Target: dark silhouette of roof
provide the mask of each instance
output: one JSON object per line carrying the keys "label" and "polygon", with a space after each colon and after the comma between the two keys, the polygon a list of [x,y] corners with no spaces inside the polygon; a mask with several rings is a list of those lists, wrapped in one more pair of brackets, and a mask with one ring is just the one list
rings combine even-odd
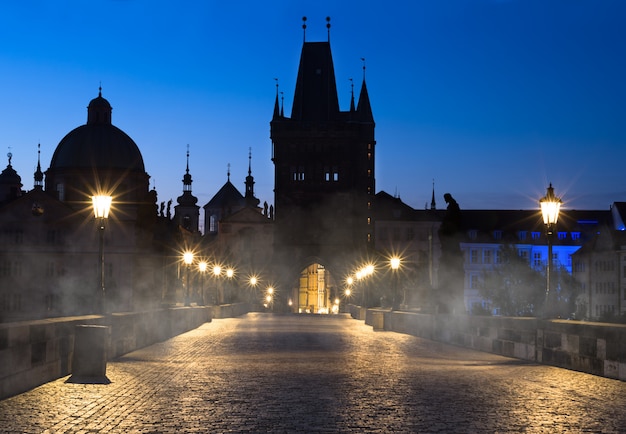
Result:
{"label": "dark silhouette of roof", "polygon": [[111,115],[112,109],[108,101],[102,97],[100,92],[98,97],[92,100],[88,107],[88,117],[87,124],[78,127],[71,131],[61,140],[54,153],[51,162],[50,169],[81,169],[85,168],[120,169],[134,171],[145,172],[143,159],[138,147],[128,135],[111,123]]}
{"label": "dark silhouette of roof", "polygon": [[292,120],[311,122],[323,122],[336,119],[339,112],[339,107],[332,56],[329,42],[304,42],[302,50],[291,116]]}
{"label": "dark silhouette of roof", "polygon": [[208,209],[232,209],[233,211],[245,207],[246,203],[245,199],[232,183],[228,180],[222,187],[203,208]]}

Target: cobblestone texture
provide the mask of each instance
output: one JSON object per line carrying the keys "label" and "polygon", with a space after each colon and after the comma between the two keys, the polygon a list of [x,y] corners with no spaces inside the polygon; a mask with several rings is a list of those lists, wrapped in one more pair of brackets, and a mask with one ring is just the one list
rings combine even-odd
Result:
{"label": "cobblestone texture", "polygon": [[337,432],[477,433],[492,432],[560,433],[565,432],[626,432],[626,384],[619,381],[463,349],[391,332],[374,332],[369,326],[345,316],[312,316],[249,314],[241,318],[216,320],[192,331],[109,362],[106,372],[111,384],[71,384],[66,377],[0,402],[0,431],[8,433],[135,433],[282,432],[286,433]]}

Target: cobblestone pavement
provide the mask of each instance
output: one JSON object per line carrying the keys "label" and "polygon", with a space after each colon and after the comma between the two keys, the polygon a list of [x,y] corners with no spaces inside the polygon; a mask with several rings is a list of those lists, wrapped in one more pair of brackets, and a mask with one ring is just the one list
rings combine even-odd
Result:
{"label": "cobblestone pavement", "polygon": [[216,320],[192,331],[109,362],[106,372],[111,384],[73,384],[66,377],[0,402],[0,431],[20,433],[101,433],[324,432],[401,432],[422,433],[545,432],[626,432],[626,384],[619,381],[463,349],[391,332],[375,332],[368,326],[347,316],[278,315],[254,313],[239,318]]}

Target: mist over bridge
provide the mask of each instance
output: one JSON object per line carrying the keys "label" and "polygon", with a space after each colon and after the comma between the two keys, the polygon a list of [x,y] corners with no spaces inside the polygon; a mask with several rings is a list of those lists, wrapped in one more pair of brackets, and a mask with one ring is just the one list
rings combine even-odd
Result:
{"label": "mist over bridge", "polygon": [[403,334],[373,331],[370,327],[345,315],[281,315],[266,313],[250,313],[237,318],[216,320],[166,341],[127,354],[109,362],[107,374],[111,384],[71,384],[63,378],[0,402],[0,422],[5,432],[225,432],[487,432],[504,431],[551,432],[574,431],[618,432],[626,423],[626,417],[621,409],[626,403],[626,390],[620,381],[451,346]]}

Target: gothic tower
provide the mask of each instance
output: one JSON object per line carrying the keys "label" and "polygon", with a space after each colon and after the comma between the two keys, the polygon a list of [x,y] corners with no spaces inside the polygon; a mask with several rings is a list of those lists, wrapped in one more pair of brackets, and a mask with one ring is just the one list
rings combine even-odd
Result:
{"label": "gothic tower", "polygon": [[275,168],[275,259],[287,265],[308,266],[308,258],[319,258],[326,264],[334,264],[339,268],[342,260],[366,254],[372,237],[373,225],[370,216],[371,206],[375,193],[374,159],[375,153],[374,122],[364,75],[358,102],[355,109],[353,94],[349,110],[340,111],[329,37],[327,42],[303,42],[292,108],[291,117],[286,117],[279,103],[278,84],[273,116],[271,122],[272,158]]}

